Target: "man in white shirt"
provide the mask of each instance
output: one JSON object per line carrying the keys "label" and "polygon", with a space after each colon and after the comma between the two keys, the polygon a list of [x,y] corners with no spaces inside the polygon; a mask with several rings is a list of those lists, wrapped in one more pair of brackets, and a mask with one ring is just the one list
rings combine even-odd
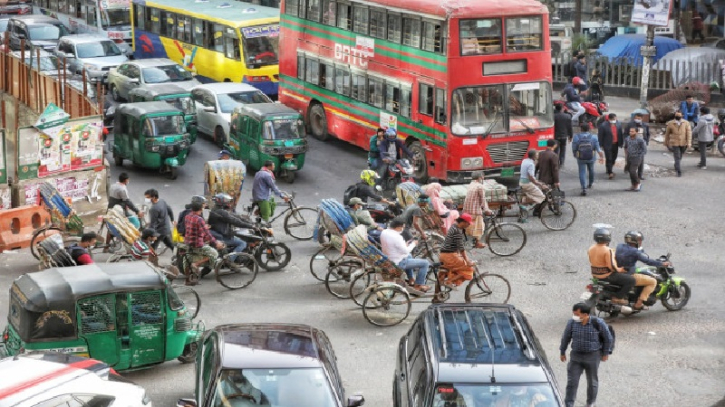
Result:
{"label": "man in white shirt", "polygon": [[[410,254],[416,244],[415,241],[407,245],[401,234],[403,231],[405,224],[401,219],[393,219],[390,223],[388,228],[381,233],[381,242],[383,254],[405,271],[409,279],[409,284],[412,284],[414,289],[423,292],[427,292],[431,287],[424,285],[430,264],[426,259],[415,259]],[[413,272],[416,268],[418,271],[415,277]]]}

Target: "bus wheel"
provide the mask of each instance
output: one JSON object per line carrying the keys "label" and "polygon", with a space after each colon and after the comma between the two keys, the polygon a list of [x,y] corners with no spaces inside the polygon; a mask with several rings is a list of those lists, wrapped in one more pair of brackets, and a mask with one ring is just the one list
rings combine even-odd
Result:
{"label": "bus wheel", "polygon": [[320,104],[315,104],[310,107],[309,114],[309,120],[312,136],[321,141],[327,141],[330,137],[327,131],[327,122],[325,112],[323,106]]}
{"label": "bus wheel", "polygon": [[425,152],[426,152],[419,141],[413,141],[409,147],[413,155],[416,159],[414,166],[414,176],[415,180],[419,183],[423,183],[427,182],[428,178],[428,173],[427,162]]}

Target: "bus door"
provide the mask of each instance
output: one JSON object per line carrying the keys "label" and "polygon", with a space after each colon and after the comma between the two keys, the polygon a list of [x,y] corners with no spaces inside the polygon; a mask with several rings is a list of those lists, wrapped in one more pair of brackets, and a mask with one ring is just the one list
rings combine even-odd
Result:
{"label": "bus door", "polygon": [[162,296],[159,290],[130,293],[129,299],[131,318],[129,330],[130,344],[132,352],[131,367],[137,367],[164,361],[165,351],[165,317],[164,313],[165,307],[162,303]]}
{"label": "bus door", "polygon": [[79,322],[79,337],[86,342],[88,349],[89,357],[100,360],[111,366],[117,364],[119,360],[120,346],[116,330],[117,325],[116,321],[115,304],[115,299],[114,294],[105,294],[78,300],[77,305],[77,319]]}

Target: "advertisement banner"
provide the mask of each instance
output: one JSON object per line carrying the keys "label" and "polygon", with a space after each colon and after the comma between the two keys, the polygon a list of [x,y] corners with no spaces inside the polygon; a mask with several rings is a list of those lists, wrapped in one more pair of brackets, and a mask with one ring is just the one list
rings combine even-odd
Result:
{"label": "advertisement banner", "polygon": [[0,129],[0,184],[5,184],[7,181],[7,162],[5,154],[6,154],[5,131],[4,129]]}
{"label": "advertisement banner", "polygon": [[655,26],[667,26],[668,24],[672,0],[635,0],[632,15],[631,22]]}

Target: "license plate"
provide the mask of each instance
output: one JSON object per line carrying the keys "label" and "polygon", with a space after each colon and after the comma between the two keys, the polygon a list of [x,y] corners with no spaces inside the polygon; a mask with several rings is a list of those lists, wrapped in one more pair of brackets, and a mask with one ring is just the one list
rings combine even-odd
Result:
{"label": "license plate", "polygon": [[585,301],[590,299],[592,295],[592,293],[588,291],[585,291],[580,297],[581,300]]}
{"label": "license plate", "polygon": [[292,154],[286,154],[284,155],[285,159],[291,159],[295,156]]}

